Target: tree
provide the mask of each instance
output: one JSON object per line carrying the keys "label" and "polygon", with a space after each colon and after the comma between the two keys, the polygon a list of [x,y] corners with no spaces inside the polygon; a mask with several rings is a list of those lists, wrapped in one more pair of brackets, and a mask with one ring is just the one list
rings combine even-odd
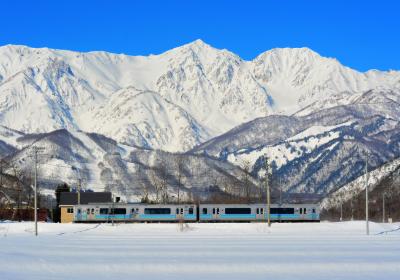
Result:
{"label": "tree", "polygon": [[252,184],[250,178],[251,178],[250,171],[251,173],[251,168],[252,166],[250,161],[248,160],[242,160],[241,164],[240,165],[243,171],[243,174],[241,179],[243,187],[245,197],[247,201],[247,203],[251,202],[251,190]]}
{"label": "tree", "polygon": [[177,203],[179,204],[181,200],[181,190],[183,186],[184,180],[184,174],[186,162],[186,158],[181,154],[180,154],[176,156],[174,160],[175,170],[175,175],[177,182]]}

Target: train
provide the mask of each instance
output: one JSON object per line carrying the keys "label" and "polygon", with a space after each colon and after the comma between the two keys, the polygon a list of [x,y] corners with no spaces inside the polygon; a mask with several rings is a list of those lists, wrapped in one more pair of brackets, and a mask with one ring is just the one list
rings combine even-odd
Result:
{"label": "train", "polygon": [[[97,204],[75,205],[73,211],[74,215],[73,222],[80,223],[88,223],[93,222],[97,223],[118,222],[265,222],[268,218],[267,204],[163,204],[123,203],[95,203]],[[271,222],[320,222],[320,209],[318,204],[270,204],[270,218]]]}

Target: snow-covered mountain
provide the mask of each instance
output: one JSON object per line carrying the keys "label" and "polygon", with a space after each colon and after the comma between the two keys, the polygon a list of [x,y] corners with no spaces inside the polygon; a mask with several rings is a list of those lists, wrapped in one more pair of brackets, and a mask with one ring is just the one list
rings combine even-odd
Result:
{"label": "snow-covered mountain", "polygon": [[[210,156],[240,166],[245,163],[250,165],[253,175],[263,178],[265,170],[265,156],[267,156],[272,167],[275,185],[280,184],[283,190],[290,192],[317,193],[324,195],[337,189],[353,180],[362,174],[366,153],[370,154],[370,168],[376,168],[392,160],[400,157],[400,123],[399,118],[386,117],[378,114],[370,115],[371,111],[366,109],[364,104],[353,104],[324,109],[306,116],[269,116],[246,123],[231,130],[194,148],[191,152]],[[398,109],[391,112],[394,116],[399,113]]]}
{"label": "snow-covered mountain", "polygon": [[126,144],[169,151],[186,151],[247,121],[274,114],[304,116],[321,109],[356,103],[365,104],[367,112],[383,111],[387,116],[398,117],[392,109],[399,105],[400,73],[395,71],[383,72],[373,70],[362,73],[343,66],[335,59],[325,58],[306,48],[292,49],[286,48],[267,51],[251,61],[246,61],[226,50],[218,50],[198,40],[159,55],[141,56],[131,56],[101,52],[84,53],[43,48],[39,49],[10,45],[0,47],[0,124],[25,133],[42,133],[64,128],[99,133]]}
{"label": "snow-covered mountain", "polygon": [[[43,148],[38,157],[38,174],[40,189],[42,194],[54,195],[54,190],[57,185],[64,182],[76,188],[80,181],[83,189],[99,191],[109,190],[129,201],[137,201],[147,195],[154,200],[160,199],[160,188],[163,187],[163,193],[168,196],[170,201],[176,201],[177,189],[180,188],[180,199],[187,199],[196,197],[209,199],[213,192],[234,195],[242,194],[243,186],[247,186],[257,193],[261,184],[258,180],[251,177],[238,167],[231,164],[199,155],[179,154],[144,149],[118,143],[114,140],[98,134],[78,131],[58,130],[49,133],[33,134],[21,134],[3,127],[0,131],[0,135],[9,134],[8,142],[0,142],[0,152],[3,144],[10,148],[3,152],[9,155],[2,154],[2,177],[12,177],[28,186],[32,185],[33,175],[33,148],[38,147]],[[157,188],[159,192],[157,197]]]}

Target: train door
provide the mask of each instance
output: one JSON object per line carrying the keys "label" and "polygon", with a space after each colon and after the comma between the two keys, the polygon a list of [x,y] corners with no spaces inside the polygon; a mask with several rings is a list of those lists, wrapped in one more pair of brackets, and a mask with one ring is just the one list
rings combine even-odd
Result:
{"label": "train door", "polygon": [[256,220],[263,220],[265,216],[264,215],[264,208],[260,207],[257,207],[256,210]]}
{"label": "train door", "polygon": [[87,208],[87,220],[91,221],[95,220],[95,210],[97,209],[93,208]]}
{"label": "train door", "polygon": [[214,221],[215,220],[218,220],[219,219],[220,209],[219,207],[214,207],[212,212],[213,216]]}
{"label": "train door", "polygon": [[131,208],[131,212],[130,217],[132,219],[136,219],[139,215],[139,208]]}
{"label": "train door", "polygon": [[184,208],[182,207],[177,207],[176,210],[176,218],[179,220],[183,220],[184,218]]}
{"label": "train door", "polygon": [[307,218],[307,208],[303,207],[300,207],[299,210],[300,217],[299,220],[306,220]]}
{"label": "train door", "polygon": [[81,208],[77,208],[76,213],[76,221],[81,221],[82,219],[82,209]]}

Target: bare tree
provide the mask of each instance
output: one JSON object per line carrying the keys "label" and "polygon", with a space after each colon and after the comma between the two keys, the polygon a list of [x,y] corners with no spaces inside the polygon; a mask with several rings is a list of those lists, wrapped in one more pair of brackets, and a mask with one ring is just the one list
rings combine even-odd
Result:
{"label": "bare tree", "polygon": [[248,160],[242,160],[240,166],[244,172],[243,171],[242,179],[241,177],[244,193],[244,195],[248,203],[251,199],[251,188],[252,186],[250,178],[251,178],[250,171],[251,173],[251,162]]}
{"label": "bare tree", "polygon": [[184,182],[185,176],[184,174],[186,162],[187,161],[185,157],[183,157],[185,156],[180,154],[175,157],[174,163],[176,180],[177,180],[177,189],[178,187],[177,194],[177,203],[179,204],[181,200],[181,193]]}

